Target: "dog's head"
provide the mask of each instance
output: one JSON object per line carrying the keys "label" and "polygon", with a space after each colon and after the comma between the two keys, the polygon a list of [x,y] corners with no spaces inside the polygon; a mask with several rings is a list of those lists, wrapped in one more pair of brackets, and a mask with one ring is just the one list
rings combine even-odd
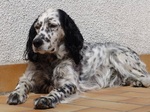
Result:
{"label": "dog's head", "polygon": [[76,64],[77,64],[80,62],[81,58],[80,51],[83,45],[83,38],[78,28],[72,19],[62,10],[58,9],[58,10],[49,9],[43,13],[35,20],[30,29],[29,34],[28,40],[27,42],[25,54],[26,58],[27,59],[33,62],[34,62],[38,61],[38,57],[41,55],[46,54],[56,54],[59,49],[60,45],[63,44],[65,45],[65,50],[67,50],[68,51],[70,56],[72,57]]}

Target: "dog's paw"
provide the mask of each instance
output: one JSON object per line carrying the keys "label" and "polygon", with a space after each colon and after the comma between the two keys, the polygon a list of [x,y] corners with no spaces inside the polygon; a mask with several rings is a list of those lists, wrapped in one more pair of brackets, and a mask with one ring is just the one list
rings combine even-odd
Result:
{"label": "dog's paw", "polygon": [[42,97],[35,99],[35,107],[33,108],[38,109],[45,109],[54,108],[55,107],[55,103],[52,103],[50,98]]}
{"label": "dog's paw", "polygon": [[131,86],[136,87],[144,87],[141,81],[135,80],[134,83],[133,81]]}
{"label": "dog's paw", "polygon": [[26,101],[27,97],[26,95],[20,95],[20,94],[16,92],[12,92],[8,97],[7,103],[10,105],[15,105],[23,103]]}

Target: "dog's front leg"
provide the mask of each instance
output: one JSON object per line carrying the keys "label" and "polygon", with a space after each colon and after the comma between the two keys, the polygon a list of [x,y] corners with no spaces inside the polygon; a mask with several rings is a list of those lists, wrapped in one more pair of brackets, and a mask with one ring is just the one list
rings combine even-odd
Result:
{"label": "dog's front leg", "polygon": [[34,73],[33,66],[32,68],[30,64],[29,64],[27,69],[26,71],[20,79],[14,91],[12,91],[8,97],[7,103],[11,105],[15,105],[23,103],[26,101],[28,94],[31,90],[33,85],[32,77]]}
{"label": "dog's front leg", "polygon": [[63,100],[68,97],[69,97],[77,92],[77,74],[73,68],[71,63],[71,65],[64,63],[59,65],[55,68],[53,75],[54,77],[53,81],[54,80],[55,89],[54,89],[46,96],[41,97],[36,99],[35,102],[35,109],[44,109],[53,108],[57,105],[55,104],[61,103],[59,102]]}
{"label": "dog's front leg", "polygon": [[57,87],[59,88],[53,90],[46,96],[45,96],[35,99],[35,109],[44,109],[53,108],[64,99],[75,93],[76,93],[76,86],[74,84],[70,83],[70,84],[68,83],[61,87]]}

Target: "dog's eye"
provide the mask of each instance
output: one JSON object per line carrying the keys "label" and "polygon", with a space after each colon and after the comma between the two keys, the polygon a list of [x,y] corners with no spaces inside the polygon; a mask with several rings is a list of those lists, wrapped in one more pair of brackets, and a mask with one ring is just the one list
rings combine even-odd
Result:
{"label": "dog's eye", "polygon": [[49,24],[50,29],[51,28],[53,28],[57,27],[57,24]]}

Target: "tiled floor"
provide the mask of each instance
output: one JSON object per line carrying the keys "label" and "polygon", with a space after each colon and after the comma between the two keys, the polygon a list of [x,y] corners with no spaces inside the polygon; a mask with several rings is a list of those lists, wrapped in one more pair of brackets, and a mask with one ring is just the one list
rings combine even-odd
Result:
{"label": "tiled floor", "polygon": [[110,88],[84,93],[80,96],[82,97],[67,104],[60,104],[56,106],[56,108],[44,110],[34,110],[33,105],[33,100],[38,97],[42,95],[39,94],[35,94],[31,93],[29,96],[29,99],[23,104],[14,106],[6,104],[7,95],[1,95],[0,98],[0,112],[150,112],[150,88],[142,88],[124,87],[117,87],[113,88]]}

